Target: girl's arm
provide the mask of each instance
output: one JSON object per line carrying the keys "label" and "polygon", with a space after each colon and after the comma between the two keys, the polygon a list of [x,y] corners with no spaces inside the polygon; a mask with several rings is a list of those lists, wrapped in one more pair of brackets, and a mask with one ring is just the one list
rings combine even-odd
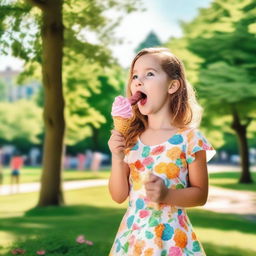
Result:
{"label": "girl's arm", "polygon": [[152,201],[173,205],[181,207],[191,207],[203,205],[206,203],[208,195],[208,176],[206,160],[206,152],[202,150],[195,153],[195,159],[192,163],[188,165],[189,175],[189,181],[190,187],[182,189],[168,189],[164,184],[162,179],[154,175],[151,176],[149,181],[146,185],[147,190],[147,194]]}
{"label": "girl's arm", "polygon": [[109,191],[111,195],[112,199],[118,203],[121,203],[125,201],[129,194],[129,181],[128,183],[129,175],[129,171],[130,173],[129,166],[124,161],[124,155],[125,141],[123,136],[120,132],[113,130],[112,129],[111,134],[112,134],[108,142],[109,147],[112,154],[112,163],[111,174],[109,180]]}
{"label": "girl's arm", "polygon": [[118,203],[121,203],[125,201],[129,194],[129,181],[128,183],[129,175],[129,166],[122,160],[113,158],[112,156],[112,163],[111,174],[109,180],[109,189],[112,199]]}

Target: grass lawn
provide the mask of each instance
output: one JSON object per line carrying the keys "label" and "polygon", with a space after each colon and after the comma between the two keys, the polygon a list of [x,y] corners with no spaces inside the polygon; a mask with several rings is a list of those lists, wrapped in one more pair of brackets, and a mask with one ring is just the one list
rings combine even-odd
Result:
{"label": "grass lawn", "polygon": [[[235,172],[231,172],[211,173],[209,175],[209,179],[210,185],[218,186],[221,187],[231,189],[250,191],[256,191],[256,176],[256,172],[251,172],[253,180],[255,181],[253,184],[239,184],[238,181],[240,176],[240,172],[233,171]],[[65,170],[63,173],[63,179],[66,181],[78,180],[95,179],[108,179],[110,172],[109,170],[100,170],[97,174],[90,171]],[[41,168],[37,167],[37,168],[27,167],[22,169],[20,181],[21,183],[40,182]],[[4,184],[10,184],[10,169],[4,169]]]}
{"label": "grass lawn", "polygon": [[[84,189],[68,191],[65,192],[66,206],[60,207],[52,207],[37,209],[31,209],[37,202],[38,193],[32,193],[4,196],[0,197],[0,255],[7,256],[11,248],[23,248],[27,250],[25,256],[36,255],[35,251],[42,249],[46,250],[46,255],[57,256],[65,255],[72,256],[107,256],[123,214],[125,211],[126,203],[119,205],[113,202],[108,193],[107,187],[96,187]],[[208,256],[218,256],[222,255],[227,256],[252,256],[256,255],[256,248],[255,237],[256,223],[245,219],[243,216],[211,212],[196,208],[187,210],[195,230],[205,249]],[[82,233],[89,240],[94,242],[94,246],[89,246],[84,244],[80,245],[75,242],[76,237]]]}
{"label": "grass lawn", "polygon": [[[69,170],[65,170],[63,173],[63,179],[66,181],[78,180],[93,179],[107,179],[109,176],[109,170],[102,170],[96,173],[94,173],[91,171],[85,170],[87,171]],[[21,170],[20,183],[26,183],[39,182],[40,180],[42,169],[39,167],[26,167]],[[3,170],[4,174],[4,180],[3,184],[10,184],[10,169],[6,168]]]}
{"label": "grass lawn", "polygon": [[247,191],[251,191],[256,192],[256,172],[251,172],[252,178],[254,181],[254,183],[250,184],[239,184],[238,181],[240,176],[240,172],[223,172],[219,173],[210,173],[209,178],[210,185],[212,185],[230,189],[241,190]]}

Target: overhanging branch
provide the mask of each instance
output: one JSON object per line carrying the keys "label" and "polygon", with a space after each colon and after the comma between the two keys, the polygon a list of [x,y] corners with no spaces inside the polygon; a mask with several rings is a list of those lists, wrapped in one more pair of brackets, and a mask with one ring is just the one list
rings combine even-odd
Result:
{"label": "overhanging branch", "polygon": [[246,127],[250,125],[249,124],[252,122],[253,118],[252,117],[248,117],[246,122],[245,125]]}

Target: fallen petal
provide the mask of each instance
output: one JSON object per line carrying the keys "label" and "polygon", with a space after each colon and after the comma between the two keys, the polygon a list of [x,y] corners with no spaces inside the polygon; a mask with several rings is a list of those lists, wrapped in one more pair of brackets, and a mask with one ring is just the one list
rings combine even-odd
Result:
{"label": "fallen petal", "polygon": [[38,256],[39,255],[45,255],[46,253],[46,251],[44,250],[40,250],[36,252]]}
{"label": "fallen petal", "polygon": [[14,255],[23,254],[25,254],[26,251],[25,250],[20,248],[15,248],[17,249],[14,249],[10,252]]}
{"label": "fallen petal", "polygon": [[88,245],[92,246],[93,244],[93,242],[88,240],[85,240],[85,243]]}
{"label": "fallen petal", "polygon": [[79,235],[76,239],[76,242],[80,244],[85,243],[85,237],[83,235]]}

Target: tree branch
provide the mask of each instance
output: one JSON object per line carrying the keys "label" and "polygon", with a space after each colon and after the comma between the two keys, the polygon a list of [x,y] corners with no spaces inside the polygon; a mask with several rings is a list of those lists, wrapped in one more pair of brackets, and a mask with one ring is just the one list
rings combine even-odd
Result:
{"label": "tree branch", "polygon": [[252,122],[253,118],[252,117],[248,117],[246,122],[245,125],[246,127],[250,125],[249,124]]}

